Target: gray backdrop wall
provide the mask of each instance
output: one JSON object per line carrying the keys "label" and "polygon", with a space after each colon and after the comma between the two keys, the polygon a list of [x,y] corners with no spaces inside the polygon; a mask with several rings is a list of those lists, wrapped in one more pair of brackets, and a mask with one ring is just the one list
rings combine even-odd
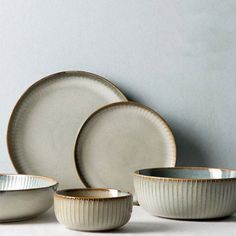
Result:
{"label": "gray backdrop wall", "polygon": [[84,70],[99,74],[109,79],[117,85],[132,99],[147,105],[159,112],[169,123],[172,128],[177,141],[178,155],[178,165],[187,165],[221,167],[236,167],[235,147],[236,139],[236,42],[236,1],[207,0],[203,1],[179,0],[133,0],[100,0],[96,1],[88,0],[47,1],[33,0],[20,0],[16,1],[0,0],[0,7],[0,167],[0,172],[15,172],[8,157],[5,137],[9,116],[19,96],[33,83],[42,77],[55,72],[66,70]]}

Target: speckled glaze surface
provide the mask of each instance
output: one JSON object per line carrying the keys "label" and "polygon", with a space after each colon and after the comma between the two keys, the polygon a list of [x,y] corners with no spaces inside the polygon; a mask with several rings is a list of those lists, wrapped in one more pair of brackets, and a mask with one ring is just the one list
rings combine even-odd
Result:
{"label": "speckled glaze surface", "polygon": [[54,180],[46,177],[26,175],[7,175],[1,174],[0,177],[0,222],[8,222],[24,220],[35,216],[47,210],[52,206],[53,202],[53,194],[57,187],[58,183]]}
{"label": "speckled glaze surface", "polygon": [[163,118],[157,113],[151,109],[138,103],[130,102],[120,102],[108,105],[98,110],[89,117],[81,129],[78,136],[75,147],[75,163],[79,175],[86,187],[97,187],[121,189],[121,190],[134,193],[132,175],[135,170],[147,167],[164,167],[175,166],[176,158],[176,149],[175,140],[170,128]]}
{"label": "speckled glaze surface", "polygon": [[[25,174],[33,174],[37,175],[50,176],[58,180],[60,184],[59,188],[71,188],[84,187],[79,178],[74,164],[73,155],[74,146],[77,135],[81,127],[88,117],[95,111],[103,106],[115,102],[128,101],[119,89],[106,79],[92,73],[81,71],[67,71],[50,75],[40,80],[31,86],[22,96],[17,103],[12,113],[9,123],[7,137],[8,149],[12,162],[18,173]],[[65,168],[70,171],[64,171]]]}
{"label": "speckled glaze surface", "polygon": [[110,189],[72,189],[70,190],[65,190],[57,191],[54,195],[54,208],[56,217],[59,222],[64,225],[68,228],[75,230],[88,231],[99,231],[112,230],[120,227],[126,224],[129,220],[131,216],[133,201],[131,193],[122,192],[118,190]]}
{"label": "speckled glaze surface", "polygon": [[202,219],[219,218],[231,215],[236,211],[236,170],[218,169],[192,167],[166,168],[147,169],[136,171],[134,175],[134,184],[139,203],[146,210],[153,215],[162,217],[178,219]]}

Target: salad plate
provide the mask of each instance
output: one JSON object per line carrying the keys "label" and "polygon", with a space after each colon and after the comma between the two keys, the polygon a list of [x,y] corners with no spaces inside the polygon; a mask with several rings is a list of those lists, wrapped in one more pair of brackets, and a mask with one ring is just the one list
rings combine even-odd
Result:
{"label": "salad plate", "polygon": [[78,177],[74,163],[73,153],[75,141],[81,126],[85,121],[94,111],[103,106],[114,102],[127,101],[122,92],[110,82],[99,76],[91,73],[80,71],[70,71],[68,72],[62,72],[51,75],[40,80],[34,84],[25,92],[16,105],[14,109],[9,122],[7,138],[9,153],[14,166],[18,173],[51,176],[60,182],[60,187],[82,187],[83,185]]}
{"label": "salad plate", "polygon": [[118,102],[104,107],[95,112],[89,117],[80,130],[75,147],[75,161],[78,173],[86,187],[109,188],[121,189],[123,191],[134,193],[132,175],[135,170],[147,167],[162,167],[175,166],[176,158],[176,147],[174,137],[168,125],[160,115],[149,108],[134,102]]}

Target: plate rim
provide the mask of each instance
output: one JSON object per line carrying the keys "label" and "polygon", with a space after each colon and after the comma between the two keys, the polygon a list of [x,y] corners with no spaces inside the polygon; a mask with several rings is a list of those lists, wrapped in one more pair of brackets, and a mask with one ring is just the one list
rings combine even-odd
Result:
{"label": "plate rim", "polygon": [[[10,117],[8,123],[6,134],[6,139],[8,155],[9,155],[11,162],[17,174],[27,174],[17,163],[17,161],[13,160],[17,158],[16,157],[15,153],[12,149],[10,134],[16,115],[17,112],[19,108],[24,101],[25,98],[35,89],[36,89],[42,84],[48,81],[53,79],[58,76],[67,75],[76,75],[80,76],[91,77],[95,80],[97,81],[101,81],[107,84],[112,90],[117,92],[121,98],[122,99],[124,99],[124,102],[128,101],[127,97],[124,94],[114,83],[103,77],[94,73],[89,72],[82,70],[70,70],[66,71],[61,71],[51,74],[48,75],[38,80],[32,84],[25,90],[24,91],[18,99],[12,110],[10,114]],[[61,78],[64,79],[68,79],[66,78]]]}
{"label": "plate rim", "polygon": [[165,119],[157,112],[151,108],[147,106],[137,102],[131,101],[125,101],[123,102],[117,102],[103,106],[91,114],[82,126],[77,136],[74,149],[74,160],[77,173],[84,186],[88,188],[92,188],[97,187],[89,184],[84,176],[80,170],[79,165],[77,161],[77,151],[79,143],[79,140],[83,130],[85,129],[87,125],[93,117],[95,117],[98,113],[103,111],[109,108],[117,106],[125,106],[129,105],[138,107],[150,112],[159,118],[165,127],[168,131],[170,135],[171,141],[171,145],[173,148],[173,155],[171,158],[171,162],[170,167],[175,167],[177,159],[177,150],[175,138],[172,130]]}

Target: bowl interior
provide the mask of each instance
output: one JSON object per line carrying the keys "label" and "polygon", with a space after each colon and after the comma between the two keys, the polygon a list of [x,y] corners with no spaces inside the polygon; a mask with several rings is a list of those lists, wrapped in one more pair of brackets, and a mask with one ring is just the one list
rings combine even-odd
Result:
{"label": "bowl interior", "polygon": [[26,175],[0,175],[0,191],[9,191],[20,190],[35,189],[44,188],[56,185],[58,183],[52,179],[45,177],[36,176]]}
{"label": "bowl interior", "polygon": [[129,196],[130,194],[126,192],[118,191],[120,190],[110,189],[72,189],[70,190],[65,190],[57,191],[57,195],[66,196],[64,197],[69,197],[82,198],[80,199],[87,198],[113,198]]}
{"label": "bowl interior", "polygon": [[157,168],[153,169],[145,169],[137,171],[136,173],[141,175],[153,177],[171,178],[184,179],[219,179],[236,178],[236,171],[234,170],[215,169],[207,168]]}

